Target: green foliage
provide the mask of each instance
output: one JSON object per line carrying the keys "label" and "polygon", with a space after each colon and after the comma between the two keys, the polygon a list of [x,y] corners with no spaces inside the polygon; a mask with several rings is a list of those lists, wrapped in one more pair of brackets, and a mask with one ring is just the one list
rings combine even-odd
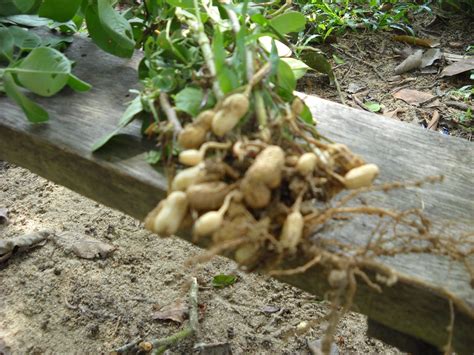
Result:
{"label": "green foliage", "polygon": [[309,28],[299,40],[304,46],[311,42],[323,42],[333,35],[340,35],[349,29],[367,29],[371,30],[382,29],[396,29],[413,34],[413,30],[410,26],[410,22],[409,17],[410,13],[416,14],[423,11],[431,11],[428,5],[429,1],[425,1],[421,4],[413,2],[408,2],[393,0],[388,1],[374,0],[367,1],[359,0],[355,0],[351,1],[347,0],[332,0],[328,1],[324,0],[295,0],[301,12],[307,17],[309,24]]}

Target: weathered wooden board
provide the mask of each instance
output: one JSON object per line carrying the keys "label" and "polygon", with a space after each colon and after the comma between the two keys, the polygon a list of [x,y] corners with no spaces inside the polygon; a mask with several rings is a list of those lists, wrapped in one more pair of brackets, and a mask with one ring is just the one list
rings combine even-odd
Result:
{"label": "weathered wooden board", "polygon": [[[29,125],[18,106],[5,97],[0,97],[0,158],[25,167],[40,175],[141,220],[166,193],[166,178],[144,161],[144,153],[151,145],[140,137],[138,123],[124,130],[124,134],[96,155],[89,150],[95,141],[115,128],[118,119],[124,110],[124,103],[129,100],[128,91],[137,81],[135,71],[137,59],[127,61],[106,55],[86,40],[76,40],[68,55],[77,62],[74,73],[94,86],[91,92],[79,95],[67,89],[59,95],[48,99],[34,98],[46,107],[52,116],[49,124]],[[419,190],[400,191],[368,196],[369,201],[384,206],[403,208],[423,205],[427,214],[441,225],[460,230],[474,230],[474,191],[471,186],[474,179],[474,148],[469,142],[425,131],[417,127],[346,107],[314,97],[306,97],[307,101],[318,120],[320,132],[337,142],[342,142],[382,168],[381,180],[387,181],[418,178],[428,175],[445,174],[445,183]],[[449,292],[459,300],[455,309],[454,346],[459,353],[472,353],[474,349],[474,291],[469,284],[469,276],[462,265],[437,257],[425,255],[404,255],[385,260],[400,273],[399,282],[392,287],[385,287],[382,295],[361,284],[355,301],[355,310],[365,313],[376,322],[440,347],[447,342],[446,327],[449,323],[449,305],[446,297]],[[281,279],[304,290],[321,295],[327,290],[326,276],[316,267],[303,274]],[[355,220],[342,226],[338,237],[362,244],[366,237],[366,222]]]}

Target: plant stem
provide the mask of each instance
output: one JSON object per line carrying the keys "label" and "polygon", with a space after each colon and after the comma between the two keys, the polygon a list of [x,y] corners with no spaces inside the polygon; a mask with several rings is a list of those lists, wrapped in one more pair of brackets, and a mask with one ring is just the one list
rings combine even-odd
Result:
{"label": "plant stem", "polygon": [[168,95],[164,92],[160,92],[159,97],[160,104],[167,117],[169,122],[173,124],[174,130],[175,135],[179,134],[182,130],[182,126],[177,117],[176,112],[169,102],[168,97]]}
{"label": "plant stem", "polygon": [[201,18],[198,0],[194,0],[194,4],[196,16],[196,20],[195,27],[197,33],[198,39],[198,43],[200,47],[207,67],[208,67],[210,74],[212,78],[212,84],[213,90],[215,95],[218,100],[222,99],[224,95],[221,90],[218,80],[216,80],[217,74],[213,55],[211,47],[210,42],[205,32],[203,23]]}
{"label": "plant stem", "polygon": [[265,109],[265,106],[262,94],[262,92],[258,90],[254,92],[255,106],[256,114],[259,125],[259,129],[261,130],[265,128],[267,124],[267,113]]}

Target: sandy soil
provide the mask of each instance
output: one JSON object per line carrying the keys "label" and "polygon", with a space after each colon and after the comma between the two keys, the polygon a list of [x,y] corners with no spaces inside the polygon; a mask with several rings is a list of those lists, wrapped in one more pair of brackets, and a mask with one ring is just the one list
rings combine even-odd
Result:
{"label": "sandy soil", "polygon": [[[170,335],[181,329],[179,324],[171,321],[153,320],[152,315],[158,309],[186,296],[186,282],[191,274],[197,277],[200,285],[199,300],[205,310],[201,322],[201,337],[195,341],[205,343],[228,343],[233,354],[246,353],[272,354],[297,353],[310,353],[306,341],[320,340],[325,328],[324,316],[328,311],[327,303],[297,289],[260,275],[246,274],[238,270],[232,261],[216,257],[210,262],[199,267],[190,268],[185,266],[185,260],[200,253],[199,249],[176,238],[160,239],[144,230],[138,221],[87,199],[67,189],[47,181],[21,168],[0,161],[0,206],[8,209],[9,223],[0,227],[0,238],[13,238],[35,230],[49,229],[56,235],[67,232],[78,237],[85,235],[115,246],[117,250],[108,258],[91,260],[82,259],[50,240],[44,245],[16,255],[0,266],[0,353],[8,354],[81,353],[106,353],[138,337],[149,339]],[[350,312],[341,323],[335,340],[339,350],[362,353],[398,353],[394,349],[365,335],[366,318]],[[211,287],[211,279],[218,274],[237,274],[238,280],[234,285],[221,289]],[[299,322],[315,320],[315,324],[307,334],[295,336],[294,331]],[[188,339],[172,349],[171,353],[192,353],[194,341]]]}

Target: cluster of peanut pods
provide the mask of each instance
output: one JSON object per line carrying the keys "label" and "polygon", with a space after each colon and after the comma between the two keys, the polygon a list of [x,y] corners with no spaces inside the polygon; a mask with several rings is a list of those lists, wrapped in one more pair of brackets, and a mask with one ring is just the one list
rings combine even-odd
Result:
{"label": "cluster of peanut pods", "polygon": [[[306,133],[298,129],[297,120],[303,106],[298,97],[280,118],[257,133],[243,134],[236,127],[249,110],[249,99],[245,94],[237,93],[227,97],[213,110],[204,111],[183,129],[178,138],[178,143],[183,149],[179,155],[179,162],[183,167],[173,178],[169,195],[147,217],[145,224],[147,228],[162,236],[174,235],[181,228],[192,227],[194,238],[211,238],[214,243],[227,243],[238,240],[233,251],[233,257],[242,265],[254,263],[261,253],[270,246],[279,253],[295,253],[305,235],[305,215],[315,212],[314,207],[315,200],[326,201],[342,190],[370,186],[379,171],[375,164],[367,164],[344,145],[319,143],[315,140],[304,139]],[[281,134],[285,131],[291,133],[289,138]]]}

